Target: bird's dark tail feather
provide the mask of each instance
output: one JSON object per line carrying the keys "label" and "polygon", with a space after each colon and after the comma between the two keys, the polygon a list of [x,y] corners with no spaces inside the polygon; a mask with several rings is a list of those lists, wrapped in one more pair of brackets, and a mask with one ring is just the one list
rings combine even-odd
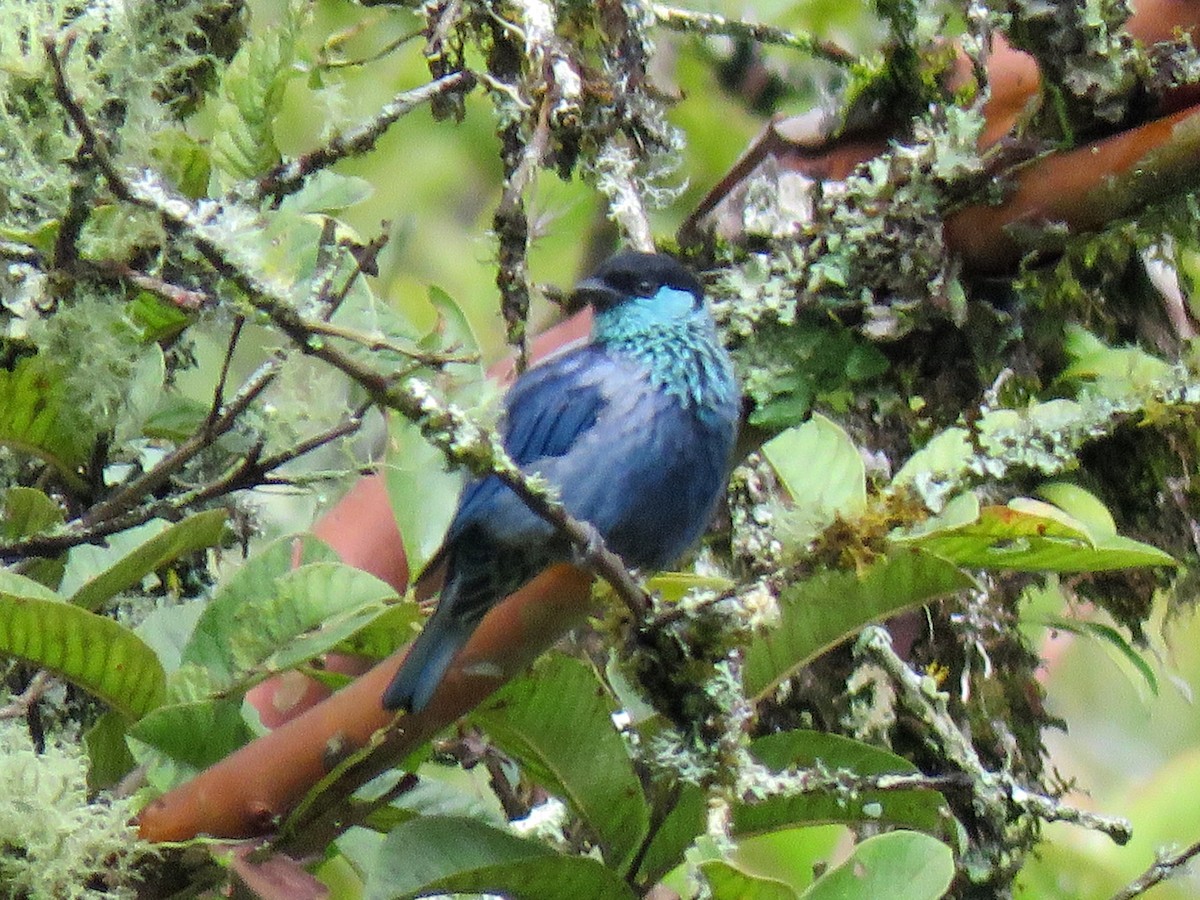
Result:
{"label": "bird's dark tail feather", "polygon": [[425,708],[454,658],[470,636],[474,626],[444,616],[440,622],[436,613],[412,645],[407,656],[383,695],[383,707],[390,710],[403,710],[410,713],[419,713]]}

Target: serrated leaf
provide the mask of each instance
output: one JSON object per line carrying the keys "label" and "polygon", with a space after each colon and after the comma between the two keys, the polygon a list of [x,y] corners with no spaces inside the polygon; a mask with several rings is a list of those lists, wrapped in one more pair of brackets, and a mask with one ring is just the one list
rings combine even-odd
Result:
{"label": "serrated leaf", "polygon": [[615,870],[621,870],[639,845],[649,826],[649,810],[629,755],[611,720],[613,708],[591,668],[575,659],[552,653],[539,661],[532,674],[512,682],[471,716],[500,748],[524,764],[532,777],[569,804],[597,835],[607,863]]}
{"label": "serrated leaf", "polygon": [[394,588],[365,571],[339,563],[316,562],[279,574],[254,595],[224,592],[208,604],[201,615],[182,654],[182,670],[190,665],[203,669],[211,678],[211,691],[243,690],[272,674],[291,668],[326,652],[387,611],[386,601],[396,597]]}
{"label": "serrated leaf", "polygon": [[36,455],[54,467],[73,488],[87,492],[79,472],[88,460],[91,436],[81,431],[70,409],[63,381],[54,368],[39,356],[22,358],[9,370],[0,368],[0,445],[6,445],[19,452]]}
{"label": "serrated leaf", "polygon": [[727,860],[710,860],[699,864],[714,900],[795,900],[797,892],[782,881],[751,873]]}
{"label": "serrated leaf", "polygon": [[926,835],[909,831],[895,831],[872,837],[858,844],[847,860],[824,874],[800,895],[801,900],[851,900],[855,898],[886,897],[890,900],[938,900],[945,895],[955,875],[953,853],[944,843]]}
{"label": "serrated leaf", "polygon": [[[197,513],[150,536],[103,569],[90,576],[70,597],[70,602],[85,609],[98,609],[118,594],[140,583],[145,576],[193,552],[219,545],[225,538],[227,512],[221,508]],[[75,548],[69,565],[74,566],[81,553],[96,553],[95,548]],[[139,530],[130,530],[140,536],[143,532]]]}
{"label": "serrated leaf", "polygon": [[[751,835],[803,824],[840,823],[850,825],[904,826],[940,836],[954,836],[951,814],[942,796],[936,790],[913,790],[859,791],[851,797],[831,791],[813,791],[787,796],[772,796],[759,801],[740,804],[734,809],[734,828],[738,835]],[[847,770],[858,775],[911,774],[919,771],[911,762],[890,752],[841,736],[800,729],[767,735],[752,742],[751,753],[772,771],[817,767],[830,771]]]}
{"label": "serrated leaf", "polygon": [[211,143],[211,161],[222,173],[235,179],[250,179],[263,174],[281,160],[274,133],[274,122],[280,111],[287,83],[295,73],[292,66],[295,50],[295,33],[289,22],[281,26],[263,30],[250,40],[243,43],[225,71],[218,92],[219,101],[216,106],[216,125]]}
{"label": "serrated leaf", "polygon": [[[762,450],[794,502],[788,516],[796,518],[804,535],[814,536],[840,516],[848,520],[860,516],[867,506],[865,466],[857,448],[843,429],[833,421],[815,413],[806,424],[787,429],[763,445]],[[807,542],[808,537],[799,537],[798,541]]]}
{"label": "serrated leaf", "polygon": [[440,893],[497,893],[513,900],[633,900],[634,894],[616,874],[594,859],[558,855],[540,843],[523,839],[470,818],[442,817],[419,817],[403,823],[389,834],[367,879],[364,900],[399,900]]}
{"label": "serrated leaf", "polygon": [[761,697],[823,651],[856,634],[865,626],[955,591],[975,586],[973,579],[955,565],[929,553],[901,549],[875,563],[862,575],[828,570],[786,588],[780,598],[781,622],[768,633],[755,639],[746,650],[743,675],[747,696]]}
{"label": "serrated leaf", "polygon": [[53,670],[95,696],[128,718],[138,718],[161,703],[165,689],[165,675],[155,653],[131,631],[113,620],[72,605],[41,584],[10,572],[0,572],[0,655],[15,656],[41,667]]}

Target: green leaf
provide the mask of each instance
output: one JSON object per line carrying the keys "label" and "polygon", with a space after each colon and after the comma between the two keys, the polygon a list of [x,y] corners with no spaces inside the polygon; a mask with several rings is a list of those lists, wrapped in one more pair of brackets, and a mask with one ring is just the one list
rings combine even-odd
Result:
{"label": "green leaf", "polygon": [[655,884],[666,874],[684,862],[684,853],[702,831],[706,825],[707,803],[703,790],[694,784],[680,783],[678,796],[674,799],[664,820],[655,833],[636,874],[639,883]]}
{"label": "green leaf", "polygon": [[1092,334],[1076,324],[1067,324],[1063,348],[1073,359],[1059,377],[1066,379],[1085,379],[1093,381],[1098,392],[1107,397],[1123,397],[1136,390],[1142,390],[1170,374],[1170,364],[1134,346],[1118,348],[1109,347]]}
{"label": "green leaf", "polygon": [[[64,522],[63,511],[59,505],[43,492],[32,488],[17,486],[0,492],[0,536],[8,540],[16,540],[50,530]],[[64,567],[63,562],[64,554],[60,554],[56,559],[29,557],[23,560],[23,571],[28,577],[53,588],[61,582]]]}
{"label": "green leaf", "polygon": [[1093,494],[1079,486],[1068,482],[1047,482],[1038,487],[1037,494],[1084,525],[1093,539],[1116,535],[1117,531],[1115,522],[1111,513],[1105,505]]}
{"label": "green leaf", "polygon": [[904,536],[895,539],[924,549],[963,566],[993,570],[1064,572],[1094,572],[1145,566],[1178,565],[1170,555],[1147,544],[1100,530],[1093,534],[1085,525],[1054,506],[1025,498],[1016,498],[1006,506],[983,507],[977,521],[929,533]]}
{"label": "green leaf", "polygon": [[368,874],[364,900],[398,900],[439,893],[493,893],[515,900],[633,900],[634,894],[616,874],[592,858],[560,856],[538,842],[523,839],[470,818],[444,817],[419,817],[401,824],[387,836],[374,867]]}
{"label": "green leaf", "polygon": [[433,331],[423,339],[422,344],[430,348],[462,355],[478,354],[479,350],[479,343],[467,317],[459,304],[444,290],[436,286],[430,286],[428,290],[428,299],[437,314],[437,323]]}
{"label": "green leaf", "polygon": [[828,570],[787,588],[780,597],[781,621],[771,632],[754,640],[746,652],[743,677],[747,696],[761,697],[825,650],[850,637],[867,625],[950,593],[972,587],[976,583],[955,565],[929,553],[901,549],[872,565],[863,575]]}
{"label": "green leaf", "polygon": [[[862,515],[867,503],[865,466],[857,448],[839,425],[819,414],[814,414],[806,424],[787,429],[763,445],[762,449],[794,502],[789,515],[797,519],[805,535],[814,536],[840,516],[847,520]],[[809,537],[797,539],[806,543]]]}
{"label": "green leaf", "polygon": [[111,710],[100,717],[84,735],[84,741],[89,759],[88,776],[89,791],[97,791],[113,787],[133,769],[136,762],[129,750],[125,738],[128,721],[118,713]]}
{"label": "green leaf", "polygon": [[15,540],[42,532],[62,523],[64,519],[62,508],[46,494],[33,488],[17,486],[0,491],[0,535],[9,540]]}
{"label": "green leaf", "polygon": [[[850,825],[900,825],[940,836],[953,837],[955,833],[951,814],[943,798],[936,790],[860,791],[852,797],[832,791],[812,791],[789,796],[772,796],[737,806],[734,811],[734,827],[738,835],[758,834],[800,824],[840,823]],[[751,753],[772,771],[780,772],[790,768],[819,768],[830,771],[847,770],[857,775],[912,774],[919,770],[911,762],[890,752],[841,736],[806,730],[795,730],[767,735],[752,742]]]}
{"label": "green leaf", "polygon": [[611,719],[613,708],[590,666],[557,653],[540,659],[532,674],[512,682],[471,716],[497,745],[525,765],[532,777],[567,802],[596,833],[606,861],[613,869],[622,870],[648,829],[649,811],[629,754]]}
{"label": "green leaf", "polygon": [[80,472],[88,460],[91,436],[80,429],[70,407],[64,382],[52,365],[39,356],[19,359],[11,370],[0,369],[0,443],[20,452],[36,455],[54,467],[73,488],[86,491]]}
{"label": "green leaf", "polygon": [[955,873],[953,854],[946,845],[927,835],[908,831],[896,831],[869,838],[858,845],[847,860],[824,874],[800,895],[801,900],[866,900],[885,896],[890,900],[939,900],[949,888]]}
{"label": "green leaf", "polygon": [[295,32],[290,21],[276,27],[262,30],[253,38],[243,43],[222,77],[216,105],[216,124],[211,144],[211,162],[224,174],[235,179],[250,179],[261,175],[281,160],[275,139],[274,124],[281,108],[287,83],[294,75]]}
{"label": "green leaf", "polygon": [[95,696],[128,718],[138,718],[161,703],[165,688],[165,675],[155,653],[132,632],[115,621],[72,605],[39,583],[10,572],[0,572],[0,655],[15,656],[56,672]]}
{"label": "green leaf", "polygon": [[[118,594],[140,583],[145,576],[191,553],[221,544],[225,537],[227,512],[223,509],[214,509],[195,514],[181,521],[162,528],[162,523],[150,523],[123,533],[121,538],[109,538],[113,548],[123,555],[111,562],[112,550],[106,551],[93,547],[80,547],[72,549],[68,572],[76,572],[85,567],[78,561],[86,555],[90,566],[107,563],[106,567],[92,575],[70,595],[70,602],[85,609],[98,609]],[[130,541],[139,541],[130,549]],[[156,531],[150,538],[144,535]]]}
{"label": "green leaf", "polygon": [[164,705],[149,713],[130,727],[128,734],[133,741],[134,756],[141,763],[163,765],[156,753],[166,757],[174,764],[164,768],[155,782],[157,787],[171,786],[188,778],[229,755],[255,737],[243,717],[241,698],[210,700]]}
{"label": "green leaf", "polygon": [[191,318],[176,306],[147,291],[141,291],[126,306],[126,313],[132,323],[138,328],[142,340],[147,342],[168,340],[178,335],[190,323]]}
{"label": "green leaf", "polygon": [[143,433],[147,437],[163,440],[183,441],[195,433],[210,414],[211,405],[167,391],[161,395],[156,406],[143,424]]}
{"label": "green leaf", "polygon": [[375,187],[367,179],[323,169],[316,172],[306,179],[301,189],[283,200],[281,207],[295,213],[334,213],[358,204],[372,196]]}
{"label": "green leaf", "polygon": [[726,860],[711,860],[700,864],[700,868],[708,884],[713,900],[795,900],[798,893],[782,881],[750,873]]}
{"label": "green leaf", "polygon": [[274,673],[293,668],[324,653],[387,611],[386,603],[397,595],[391,586],[367,572],[340,563],[322,562],[308,564],[275,577],[264,590],[251,596],[224,593],[206,606],[182,655],[181,686],[192,675],[182,671],[190,665],[206,670],[213,691],[243,690]]}
{"label": "green leaf", "polygon": [[417,426],[404,417],[391,416],[388,425],[390,444],[384,470],[386,487],[390,505],[402,538],[410,572],[419,573],[440,546],[454,513],[464,479],[459,473],[446,471],[442,454],[425,440]]}
{"label": "green leaf", "polygon": [[1157,696],[1159,692],[1157,677],[1150,662],[1139,653],[1117,629],[1103,623],[1057,617],[1049,617],[1045,623],[1047,627],[1064,631],[1084,637],[1096,640],[1103,645],[1111,648],[1122,658],[1132,665],[1145,681],[1152,694]]}

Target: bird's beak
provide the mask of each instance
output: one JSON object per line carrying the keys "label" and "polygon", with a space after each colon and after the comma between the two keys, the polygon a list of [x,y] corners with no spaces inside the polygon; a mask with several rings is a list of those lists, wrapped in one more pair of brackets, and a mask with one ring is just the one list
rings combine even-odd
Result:
{"label": "bird's beak", "polygon": [[576,285],[572,295],[575,301],[592,305],[596,310],[601,311],[610,308],[620,302],[622,298],[622,294],[601,279],[592,276],[582,280]]}

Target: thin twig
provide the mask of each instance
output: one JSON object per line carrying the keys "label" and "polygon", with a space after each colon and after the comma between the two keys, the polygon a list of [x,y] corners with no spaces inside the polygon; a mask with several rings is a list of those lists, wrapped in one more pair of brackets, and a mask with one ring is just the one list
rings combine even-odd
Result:
{"label": "thin twig", "polygon": [[833,42],[810,35],[768,25],[748,22],[715,14],[693,11],[656,3],[651,5],[651,11],[660,25],[678,31],[703,35],[722,35],[747,39],[760,43],[789,47],[844,67],[854,64],[858,58]]}
{"label": "thin twig", "polygon": [[20,718],[28,714],[30,710],[55,683],[53,676],[47,670],[40,670],[35,673],[24,691],[0,709],[0,720]]}
{"label": "thin twig", "polygon": [[1174,877],[1197,856],[1200,855],[1200,840],[1178,853],[1161,856],[1139,877],[1113,896],[1112,900],[1130,900],[1143,894],[1151,888],[1168,879]]}
{"label": "thin twig", "polygon": [[439,367],[451,364],[474,364],[479,362],[479,354],[456,354],[427,352],[399,345],[382,336],[372,335],[343,326],[327,322],[310,320],[306,324],[314,334],[343,339],[373,351],[387,351],[415,361],[424,366]]}
{"label": "thin twig", "polygon": [[451,93],[469,91],[475,85],[475,77],[469,71],[458,71],[445,76],[416,89],[398,94],[380,109],[372,119],[343,134],[335,135],[323,146],[274,168],[258,181],[252,200],[284,197],[300,189],[308,176],[344,158],[369,152],[392,124],[417,107],[438,97]]}
{"label": "thin twig", "polygon": [[863,631],[856,648],[857,652],[880,665],[888,674],[897,688],[901,703],[917,716],[925,727],[926,740],[937,749],[944,760],[968,776],[977,811],[1001,827],[1007,823],[1015,811],[1046,821],[1064,821],[1104,833],[1119,845],[1126,844],[1132,835],[1130,823],[1122,818],[1096,814],[1064,804],[1060,800],[1030,791],[1022,786],[1007,772],[991,772],[984,766],[969,739],[952,719],[946,707],[945,696],[931,690],[926,680],[916,673],[894,652],[888,631],[872,625]]}

